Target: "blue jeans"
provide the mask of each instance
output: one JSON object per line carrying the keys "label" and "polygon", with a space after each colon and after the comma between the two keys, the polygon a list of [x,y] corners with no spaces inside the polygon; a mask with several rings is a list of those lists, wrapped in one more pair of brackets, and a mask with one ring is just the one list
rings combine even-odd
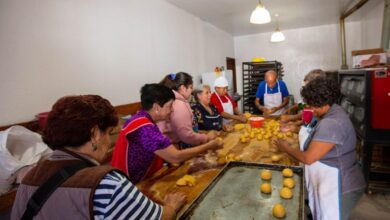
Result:
{"label": "blue jeans", "polygon": [[364,192],[364,189],[358,189],[360,190],[353,191],[348,193],[341,196],[341,219],[344,220],[348,220],[350,214],[353,209],[362,196]]}

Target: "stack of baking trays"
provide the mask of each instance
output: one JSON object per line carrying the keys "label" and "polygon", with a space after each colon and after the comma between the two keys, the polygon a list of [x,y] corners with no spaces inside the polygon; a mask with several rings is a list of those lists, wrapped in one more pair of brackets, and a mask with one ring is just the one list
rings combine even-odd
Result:
{"label": "stack of baking trays", "polygon": [[[201,220],[208,219],[247,219],[251,220],[260,219],[277,219],[273,209],[276,204],[280,204],[284,207],[285,215],[279,217],[285,219],[303,219],[304,214],[303,177],[303,168],[295,166],[287,166],[272,164],[263,164],[240,162],[229,162],[224,168],[213,180],[208,186],[192,203],[178,219],[197,219]],[[296,185],[291,188],[292,198],[288,199],[281,198],[280,191],[283,187],[286,178],[281,172],[286,168],[292,169],[293,173],[292,178]],[[269,183],[273,192],[266,194],[259,190],[262,183]],[[261,179],[262,171],[271,172],[272,178],[268,180]]]}

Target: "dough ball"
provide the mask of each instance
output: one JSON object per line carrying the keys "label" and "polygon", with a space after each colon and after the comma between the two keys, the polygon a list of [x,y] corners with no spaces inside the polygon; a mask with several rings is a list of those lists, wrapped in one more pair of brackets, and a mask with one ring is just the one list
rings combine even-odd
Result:
{"label": "dough ball", "polygon": [[283,187],[279,192],[281,198],[286,199],[291,199],[293,197],[293,193],[292,193],[291,189],[287,188],[288,187]]}
{"label": "dough ball", "polygon": [[277,155],[272,155],[271,159],[273,163],[274,162],[277,162],[281,160],[281,156]]}
{"label": "dough ball", "polygon": [[274,205],[273,210],[273,216],[277,218],[284,218],[286,215],[286,211],[283,205],[278,203]]}
{"label": "dough ball", "polygon": [[295,184],[294,180],[291,178],[285,178],[283,181],[283,186],[287,187],[291,189],[292,188],[294,188]]}
{"label": "dough ball", "polygon": [[268,183],[262,183],[260,187],[261,192],[266,194],[270,194],[272,192],[272,188],[270,184]]}
{"label": "dough ball", "polygon": [[289,168],[284,168],[286,169],[283,169],[282,173],[284,177],[292,177],[294,173],[293,174],[293,170]]}
{"label": "dough ball", "polygon": [[272,175],[271,171],[267,170],[265,170],[261,172],[261,179],[265,180],[269,180],[272,179]]}

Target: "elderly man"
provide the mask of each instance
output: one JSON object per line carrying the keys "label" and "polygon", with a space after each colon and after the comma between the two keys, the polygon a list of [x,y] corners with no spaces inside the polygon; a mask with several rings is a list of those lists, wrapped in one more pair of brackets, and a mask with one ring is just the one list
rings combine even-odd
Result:
{"label": "elderly man", "polygon": [[289,101],[289,93],[285,83],[281,80],[278,80],[278,75],[274,70],[270,70],[265,73],[265,80],[260,83],[257,90],[256,94],[255,105],[257,108],[263,112],[264,116],[271,116],[269,115],[276,116],[282,114]]}

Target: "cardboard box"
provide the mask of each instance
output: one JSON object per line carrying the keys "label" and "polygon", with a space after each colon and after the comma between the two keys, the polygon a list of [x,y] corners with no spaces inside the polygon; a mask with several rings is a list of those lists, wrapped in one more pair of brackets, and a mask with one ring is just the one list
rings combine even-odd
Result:
{"label": "cardboard box", "polygon": [[362,68],[373,67],[378,65],[382,65],[387,63],[387,58],[383,48],[373,48],[375,49],[356,50],[351,52],[352,56],[352,68]]}
{"label": "cardboard box", "polygon": [[359,50],[351,51],[352,56],[362,55],[371,54],[375,54],[384,53],[384,49],[382,48],[374,48],[376,49],[371,49]]}

